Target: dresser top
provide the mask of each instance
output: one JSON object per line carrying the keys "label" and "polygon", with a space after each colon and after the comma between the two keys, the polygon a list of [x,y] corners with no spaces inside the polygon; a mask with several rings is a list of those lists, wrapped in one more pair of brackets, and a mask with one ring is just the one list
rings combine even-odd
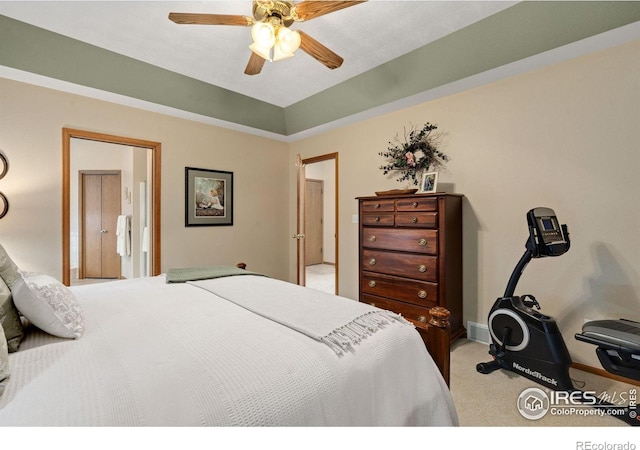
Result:
{"label": "dresser top", "polygon": [[356,197],[357,200],[369,200],[376,199],[380,200],[387,199],[407,198],[424,197],[442,197],[446,196],[455,197],[464,197],[464,194],[449,193],[443,192],[438,192],[434,193],[421,193],[398,195],[379,195],[368,196]]}

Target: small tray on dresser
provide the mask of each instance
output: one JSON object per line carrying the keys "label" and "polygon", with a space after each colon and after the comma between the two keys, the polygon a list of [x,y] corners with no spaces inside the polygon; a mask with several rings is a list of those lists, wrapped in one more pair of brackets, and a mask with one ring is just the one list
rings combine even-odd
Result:
{"label": "small tray on dresser", "polygon": [[404,195],[409,195],[414,194],[418,191],[417,187],[416,189],[397,189],[386,191],[380,191],[374,192],[378,196],[383,196]]}

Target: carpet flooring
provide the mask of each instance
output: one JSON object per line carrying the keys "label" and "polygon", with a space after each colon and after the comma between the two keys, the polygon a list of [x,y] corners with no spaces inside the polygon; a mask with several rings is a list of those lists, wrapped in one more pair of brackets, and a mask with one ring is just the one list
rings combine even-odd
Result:
{"label": "carpet flooring", "polygon": [[[521,415],[517,406],[518,398],[523,391],[529,388],[542,386],[514,373],[503,370],[498,370],[490,374],[482,374],[476,371],[476,363],[491,361],[487,345],[465,339],[459,339],[452,345],[450,387],[458,413],[461,427],[485,427],[489,426],[502,427],[629,427],[629,425],[614,417],[595,415],[595,408],[581,407],[572,410],[565,408],[549,408],[548,413],[535,421]],[[607,395],[610,403],[626,400],[624,404],[628,404],[629,393],[639,390],[637,386],[620,382],[614,380],[578,370],[570,369],[570,373],[574,386],[584,391],[595,391],[598,396]]]}

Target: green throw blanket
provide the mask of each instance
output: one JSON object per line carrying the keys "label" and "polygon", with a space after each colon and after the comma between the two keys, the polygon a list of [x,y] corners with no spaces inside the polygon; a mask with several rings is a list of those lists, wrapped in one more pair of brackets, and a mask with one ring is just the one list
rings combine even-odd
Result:
{"label": "green throw blanket", "polygon": [[239,275],[250,275],[267,276],[265,275],[230,266],[209,266],[205,267],[201,267],[181,268],[169,269],[166,274],[166,283],[184,283],[190,281],[202,280]]}

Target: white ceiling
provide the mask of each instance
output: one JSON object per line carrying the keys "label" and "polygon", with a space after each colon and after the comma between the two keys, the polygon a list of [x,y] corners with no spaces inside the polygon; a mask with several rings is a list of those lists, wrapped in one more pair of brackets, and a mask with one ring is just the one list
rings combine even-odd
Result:
{"label": "white ceiling", "polygon": [[288,106],[493,14],[518,2],[500,1],[399,1],[374,0],[291,26],[304,31],[344,58],[345,62],[339,69],[330,70],[300,50],[290,59],[266,64],[260,74],[250,77],[243,73],[250,55],[250,28],[238,26],[178,25],[168,19],[169,12],[188,12],[244,15],[251,16],[251,0],[219,1],[113,1],[0,1],[0,14],[166,69],[282,107]]}

